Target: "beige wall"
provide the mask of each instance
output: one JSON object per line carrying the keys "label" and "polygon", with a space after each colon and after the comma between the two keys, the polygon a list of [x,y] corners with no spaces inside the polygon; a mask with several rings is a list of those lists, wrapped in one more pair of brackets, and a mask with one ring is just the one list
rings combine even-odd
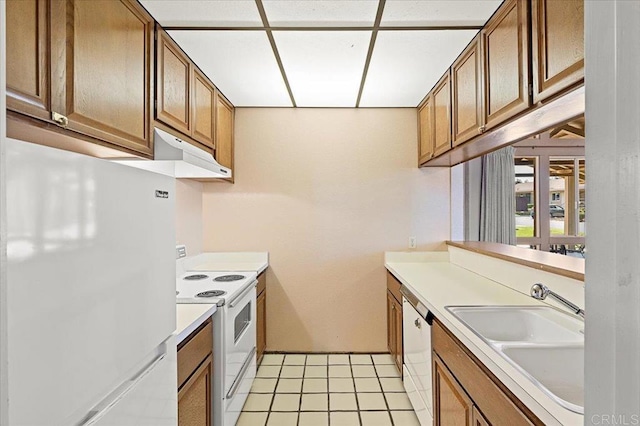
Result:
{"label": "beige wall", "polygon": [[200,182],[182,179],[176,179],[176,240],[177,244],[186,244],[188,256],[195,255],[202,252],[203,236],[203,207],[202,202],[203,186]]}
{"label": "beige wall", "polygon": [[449,237],[449,169],[417,169],[417,121],[415,109],[238,109],[236,113],[235,184],[204,183],[203,209],[204,251],[269,251],[271,265],[267,275],[268,350],[288,351],[386,351],[386,286],[383,251],[407,249],[410,236],[416,236],[421,250],[444,249],[442,242]]}

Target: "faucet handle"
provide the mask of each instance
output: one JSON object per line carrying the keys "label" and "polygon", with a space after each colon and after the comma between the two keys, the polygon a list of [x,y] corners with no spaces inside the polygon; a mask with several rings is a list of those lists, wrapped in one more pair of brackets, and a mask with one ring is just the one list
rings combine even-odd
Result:
{"label": "faucet handle", "polygon": [[548,296],[550,291],[548,287],[541,283],[535,283],[531,288],[531,296],[539,300],[543,300]]}

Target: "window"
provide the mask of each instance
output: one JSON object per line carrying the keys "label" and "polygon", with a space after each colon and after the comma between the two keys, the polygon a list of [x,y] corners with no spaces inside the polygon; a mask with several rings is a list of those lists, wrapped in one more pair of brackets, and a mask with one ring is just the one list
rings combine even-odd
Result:
{"label": "window", "polygon": [[552,198],[550,199],[553,201],[560,201],[560,193],[558,192],[556,192],[551,194]]}

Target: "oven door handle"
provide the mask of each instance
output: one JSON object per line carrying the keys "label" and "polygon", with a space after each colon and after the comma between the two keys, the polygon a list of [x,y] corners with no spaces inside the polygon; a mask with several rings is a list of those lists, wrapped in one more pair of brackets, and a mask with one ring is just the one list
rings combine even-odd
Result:
{"label": "oven door handle", "polygon": [[237,391],[248,368],[251,364],[253,357],[256,352],[256,347],[253,348],[246,359],[245,359],[244,363],[234,381],[229,391],[226,395],[226,399],[230,399],[234,396]]}
{"label": "oven door handle", "polygon": [[237,296],[232,299],[229,303],[230,307],[232,308],[236,306],[237,302],[238,301],[242,299],[248,292],[252,290],[257,286],[258,282],[259,281],[255,280]]}

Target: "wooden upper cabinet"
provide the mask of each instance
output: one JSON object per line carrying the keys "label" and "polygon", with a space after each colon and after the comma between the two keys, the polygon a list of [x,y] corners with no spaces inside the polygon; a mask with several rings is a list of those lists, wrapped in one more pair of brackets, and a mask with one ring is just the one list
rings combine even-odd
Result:
{"label": "wooden upper cabinet", "polygon": [[153,92],[153,42],[154,20],[135,0],[52,0],[51,15],[52,70],[51,93],[52,111],[67,117],[56,121],[71,130],[145,154],[152,154],[151,107]]}
{"label": "wooden upper cabinet", "polygon": [[450,75],[448,71],[436,85],[432,91],[433,97],[433,107],[434,111],[433,116],[434,140],[434,157],[439,155],[451,149],[451,94]]}
{"label": "wooden upper cabinet", "polygon": [[434,425],[439,426],[466,426],[472,424],[473,414],[473,402],[451,373],[443,362],[436,356],[434,356],[433,364],[434,382]]}
{"label": "wooden upper cabinet", "polygon": [[157,51],[156,82],[156,118],[177,130],[187,135],[191,135],[191,119],[190,112],[191,80],[192,65],[189,59],[172,39],[162,30],[158,27],[157,36]]}
{"label": "wooden upper cabinet", "polygon": [[235,111],[233,105],[228,101],[218,92],[216,92],[216,104],[215,111],[216,115],[215,126],[216,137],[215,144],[215,160],[221,165],[233,169],[234,157],[234,115]]}
{"label": "wooden upper cabinet", "polygon": [[422,164],[432,158],[434,150],[433,131],[433,98],[429,95],[418,109],[419,131],[419,164]]}
{"label": "wooden upper cabinet", "polygon": [[482,81],[482,59],[479,39],[478,35],[462,53],[454,63],[451,68],[452,100],[452,138],[453,146],[457,146],[482,133],[484,121]]}
{"label": "wooden upper cabinet", "polygon": [[532,0],[532,47],[533,69],[533,99],[536,103],[544,100],[584,80],[584,0]]}
{"label": "wooden upper cabinet", "polygon": [[506,0],[486,25],[481,32],[482,46],[484,53],[485,119],[487,129],[497,126],[512,117],[530,107],[529,83],[529,57],[528,24],[529,4],[528,0]]}
{"label": "wooden upper cabinet", "polygon": [[50,85],[49,62],[50,50],[49,39],[48,0],[7,0],[6,5],[6,61],[7,109],[43,119],[50,119]]}
{"label": "wooden upper cabinet", "polygon": [[215,133],[214,131],[215,115],[215,90],[206,77],[199,70],[194,67],[193,72],[193,102],[191,111],[193,127],[192,132],[192,137],[196,140],[206,145],[211,148],[214,148]]}

